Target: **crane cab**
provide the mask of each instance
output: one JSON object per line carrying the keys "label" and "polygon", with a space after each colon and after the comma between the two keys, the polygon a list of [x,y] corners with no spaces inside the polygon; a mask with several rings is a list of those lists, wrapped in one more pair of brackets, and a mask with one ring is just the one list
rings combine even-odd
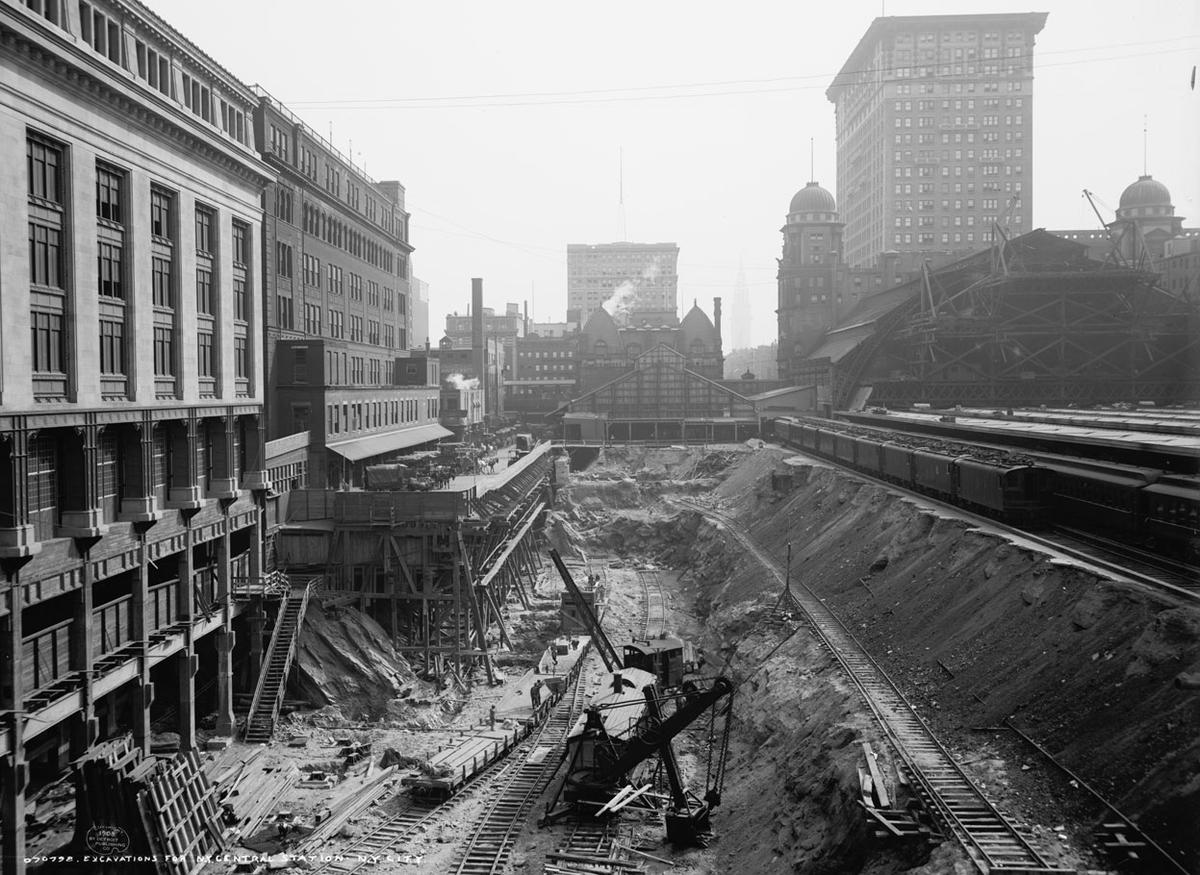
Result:
{"label": "crane cab", "polygon": [[684,643],[681,639],[669,636],[638,641],[625,645],[623,649],[623,667],[628,668],[635,668],[654,674],[662,688],[678,687],[682,682],[686,668],[685,664]]}

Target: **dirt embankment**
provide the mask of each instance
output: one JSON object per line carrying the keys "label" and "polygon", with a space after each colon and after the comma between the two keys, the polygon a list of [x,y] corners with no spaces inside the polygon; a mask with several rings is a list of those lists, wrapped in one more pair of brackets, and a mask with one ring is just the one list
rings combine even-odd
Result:
{"label": "dirt embankment", "polygon": [[291,686],[292,692],[317,706],[337,706],[347,718],[380,718],[390,701],[399,697],[418,683],[407,661],[396,651],[395,646],[383,628],[371,618],[352,608],[325,608],[314,598],[309,604],[297,644],[294,679]]}
{"label": "dirt embankment", "polygon": [[970,745],[969,727],[995,726],[1007,717],[1183,859],[1200,859],[1200,694],[1175,688],[1175,676],[1200,669],[1200,609],[1181,607],[1158,595],[1113,582],[954,520],[923,511],[883,490],[818,466],[797,471],[803,482],[767,513],[759,513],[755,536],[779,552],[791,540],[799,576],[833,607],[893,675],[901,678],[926,718],[960,745]]}
{"label": "dirt embankment", "polygon": [[[985,788],[1073,866],[1098,863],[1069,849],[1087,847],[1093,811],[1081,802],[1079,822],[1070,821],[1073,802],[1042,791],[1032,775],[1056,773],[1011,733],[978,733],[1008,718],[1137,821],[1180,860],[1200,861],[1200,694],[1175,688],[1175,676],[1200,670],[1200,612],[1069,566],[817,464],[784,465],[784,452],[768,449],[720,460],[703,453],[665,465],[641,451],[609,453],[566,493],[562,515],[581,535],[612,551],[644,556],[682,571],[680,594],[705,630],[704,645],[714,662],[727,658],[735,675],[759,669],[738,694],[741,728],[718,829],[717,858],[752,871],[893,871],[902,861],[866,855],[860,812],[855,810],[857,741],[873,739],[874,727],[802,632],[768,657],[784,633],[763,621],[778,594],[778,584],[696,514],[677,512],[658,500],[677,489],[741,519],[782,564],[792,544],[792,572],[838,612]],[[944,846],[922,870],[950,873],[961,862]],[[792,472],[794,487],[785,494],[772,490],[771,473]]]}

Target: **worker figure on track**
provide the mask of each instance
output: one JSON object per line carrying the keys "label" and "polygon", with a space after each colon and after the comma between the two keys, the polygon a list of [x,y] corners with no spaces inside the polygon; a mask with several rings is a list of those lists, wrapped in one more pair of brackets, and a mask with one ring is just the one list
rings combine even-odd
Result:
{"label": "worker figure on track", "polygon": [[531,688],[530,693],[532,709],[536,714],[541,701],[541,692],[543,685],[543,681],[537,680]]}

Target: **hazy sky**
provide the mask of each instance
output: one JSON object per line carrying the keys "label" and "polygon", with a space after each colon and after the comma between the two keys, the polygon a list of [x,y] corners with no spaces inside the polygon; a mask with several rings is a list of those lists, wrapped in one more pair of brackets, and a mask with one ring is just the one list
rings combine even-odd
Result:
{"label": "hazy sky", "polygon": [[[810,177],[810,137],[815,143],[815,178],[836,195],[834,111],[823,92],[876,15],[1049,11],[1035,49],[1033,206],[1035,226],[1073,229],[1097,226],[1081,189],[1096,193],[1106,220],[1143,166],[1143,116],[1149,117],[1149,171],[1170,188],[1177,214],[1200,227],[1200,87],[1190,89],[1192,65],[1200,64],[1200,4],[1192,0],[1053,0],[1046,2],[943,0],[869,2],[594,2],[331,2],[240,0],[148,0],[151,6],[234,74],[267,89],[334,142],[377,179],[398,178],[406,185],[416,274],[431,284],[431,340],[441,336],[447,311],[465,312],[472,276],[483,276],[486,305],[530,301],[536,319],[564,318],[567,243],[678,242],[681,310],[722,295],[728,320],[752,311],[752,340],[765,344],[775,337],[775,264],[789,199]],[[739,263],[744,265],[750,302],[731,300]],[[619,208],[619,153],[624,149],[624,229]]]}

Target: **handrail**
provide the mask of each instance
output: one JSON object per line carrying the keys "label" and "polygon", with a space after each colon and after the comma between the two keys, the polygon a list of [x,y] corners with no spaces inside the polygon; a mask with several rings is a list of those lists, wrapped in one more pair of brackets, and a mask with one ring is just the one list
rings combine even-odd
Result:
{"label": "handrail", "polygon": [[[284,659],[285,673],[275,693],[275,697],[271,704],[271,721],[273,726],[286,689],[286,671],[295,655],[298,642],[300,623],[305,613],[312,587],[311,581],[301,588],[301,600],[296,616],[296,625],[288,643]],[[263,663],[255,693],[247,718],[248,723],[262,703],[262,698],[267,676],[267,669],[276,653],[279,642],[279,630],[296,588],[293,588],[288,598],[281,600],[270,647],[264,656]]]}
{"label": "handrail", "polygon": [[[273,633],[271,643],[260,667],[259,676],[254,695],[247,717],[247,725],[257,710],[261,699],[266,682],[268,666],[277,641],[275,634]],[[280,628],[289,601],[285,599],[280,602],[275,622],[275,631]]]}
{"label": "handrail", "polygon": [[23,636],[21,640],[23,644],[52,633],[65,627],[69,627],[74,622],[71,618],[51,625],[29,635]]}

